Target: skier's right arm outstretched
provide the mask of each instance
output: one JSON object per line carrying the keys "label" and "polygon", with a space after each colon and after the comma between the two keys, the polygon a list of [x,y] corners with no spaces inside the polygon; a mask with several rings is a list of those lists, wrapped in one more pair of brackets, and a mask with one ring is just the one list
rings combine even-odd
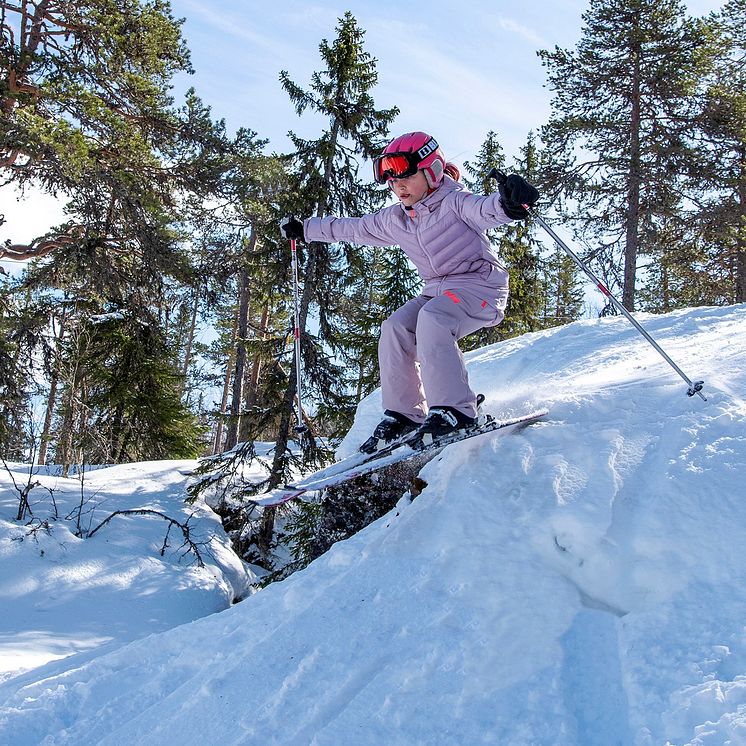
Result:
{"label": "skier's right arm outstretched", "polygon": [[319,218],[308,218],[302,221],[292,216],[283,218],[280,224],[281,233],[285,238],[306,241],[314,240],[326,243],[333,243],[339,241],[348,241],[362,245],[373,246],[390,246],[396,244],[396,239],[387,224],[387,220],[381,219],[380,214],[391,208],[384,208],[382,211],[356,218],[331,216]]}

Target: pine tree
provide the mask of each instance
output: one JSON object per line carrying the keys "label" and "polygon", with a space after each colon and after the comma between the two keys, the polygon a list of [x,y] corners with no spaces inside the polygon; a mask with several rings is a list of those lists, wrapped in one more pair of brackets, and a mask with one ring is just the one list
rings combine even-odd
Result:
{"label": "pine tree", "polygon": [[[502,238],[501,253],[507,264],[510,274],[510,295],[505,319],[501,327],[506,338],[516,336],[541,328],[539,313],[542,304],[540,270],[540,247],[534,236],[535,229],[530,219],[509,227]],[[521,150],[521,157],[516,159],[515,170],[524,176],[531,183],[539,184],[538,154],[534,139],[533,133],[529,133],[526,144]]]}
{"label": "pine tree", "polygon": [[[357,159],[379,153],[397,109],[377,110],[369,90],[377,83],[376,61],[363,48],[364,33],[348,11],[339,21],[334,42],[323,40],[318,48],[326,68],[312,75],[308,92],[293,82],[285,70],[280,75],[281,83],[293,102],[299,116],[308,111],[319,114],[329,125],[316,140],[306,140],[290,132],[295,151],[289,157],[292,199],[280,199],[279,204],[286,213],[321,216],[331,214],[355,215],[375,209],[384,201],[379,189],[359,180]],[[353,394],[343,368],[334,358],[345,353],[348,341],[344,332],[345,288],[357,285],[349,274],[361,266],[363,249],[354,246],[313,243],[306,247],[300,247],[299,258],[302,262],[302,288],[299,305],[304,395],[307,406],[318,409],[319,421],[332,428],[341,421],[351,421]],[[289,445],[295,398],[298,390],[294,355],[281,401],[280,419],[270,473],[259,489],[276,487],[288,480],[294,457]],[[267,509],[254,533],[261,560],[271,565],[270,555],[274,542],[274,509]],[[304,435],[302,441],[305,464],[318,463],[332,454],[320,447],[313,426]],[[318,335],[310,334],[308,322],[311,315],[318,322]]]}
{"label": "pine tree", "polygon": [[[34,185],[68,199],[69,222],[23,246],[11,244],[5,251],[27,258],[48,255],[44,264],[28,266],[23,285],[33,293],[47,293],[50,318],[67,315],[69,339],[58,338],[53,354],[66,371],[49,371],[48,415],[59,423],[52,451],[69,458],[73,441],[80,441],[89,421],[87,386],[96,375],[72,354],[94,354],[88,343],[101,338],[85,331],[90,318],[115,311],[130,322],[129,339],[146,345],[139,356],[130,350],[130,358],[150,366],[157,359],[168,376],[176,375],[183,388],[173,339],[168,342],[168,308],[183,289],[199,283],[181,242],[188,234],[181,209],[191,198],[203,202],[216,194],[228,144],[222,124],[212,122],[209,110],[190,90],[181,109],[174,108],[169,85],[174,73],[189,70],[188,55],[167,2],[111,1],[92,3],[3,4],[2,59],[9,75],[0,82],[0,160],[9,182]],[[161,425],[125,409],[121,427],[146,427],[163,436],[133,433],[130,441],[153,444],[157,451],[170,438]],[[152,412],[173,413],[172,387],[154,383],[150,389],[165,399],[147,404]],[[152,329],[150,338],[138,333],[140,327]],[[177,343],[185,353],[188,342],[184,338]],[[70,373],[62,383],[59,373]],[[144,380],[153,376],[143,369]],[[86,357],[87,366],[97,357]]]}
{"label": "pine tree", "polygon": [[220,177],[222,206],[218,209],[200,204],[194,208],[196,215],[192,220],[197,230],[194,239],[199,257],[196,270],[204,289],[205,323],[213,324],[222,332],[219,341],[204,350],[213,364],[222,369],[223,396],[213,445],[216,452],[234,448],[239,441],[247,441],[267,435],[269,429],[276,429],[276,408],[269,405],[257,408],[260,399],[282,398],[275,389],[270,397],[266,395],[266,383],[273,379],[272,370],[283,366],[285,327],[287,320],[287,246],[279,246],[277,232],[278,204],[287,188],[287,177],[280,158],[262,154],[266,143],[249,130],[240,130],[229,149]]}
{"label": "pine tree", "polygon": [[549,190],[563,193],[565,207],[584,234],[612,254],[619,250],[623,255],[622,301],[627,309],[634,310],[638,255],[645,250],[645,237],[651,233],[656,221],[670,215],[670,194],[675,191],[683,173],[686,156],[686,107],[697,81],[698,53],[704,42],[698,26],[686,18],[680,0],[598,0],[583,16],[584,28],[575,52],[559,49],[539,53],[548,70],[550,86],[554,91],[551,120],[542,132],[553,166],[547,173]]}
{"label": "pine tree", "polygon": [[[474,162],[465,161],[464,165],[465,171],[473,177],[462,176],[465,185],[473,192],[485,195],[495,192],[497,188],[496,181],[488,176],[493,167],[504,172],[506,167],[504,152],[497,133],[491,130],[487,134],[486,138],[477,154]],[[495,229],[491,229],[488,235],[492,240],[496,237]]]}
{"label": "pine tree", "polygon": [[[288,241],[281,241],[276,228],[280,215],[358,214],[377,208],[384,200],[381,191],[358,178],[357,158],[379,152],[395,110],[376,111],[369,91],[377,81],[375,62],[362,48],[363,33],[349,12],[340,20],[333,44],[323,40],[319,48],[327,69],[312,75],[310,91],[303,90],[283,71],[279,77],[301,116],[307,109],[327,119],[328,126],[316,140],[305,140],[290,132],[295,152],[285,157],[290,173],[287,186],[272,199],[275,217],[262,226],[257,241],[261,254],[272,257],[260,274],[262,291],[258,287],[255,296],[268,311],[267,320],[274,320],[274,330],[267,329],[267,338],[254,340],[245,348],[261,356],[275,344],[274,359],[267,359],[260,395],[275,391],[275,400],[256,401],[256,406],[264,410],[264,422],[275,421],[273,460],[267,478],[259,484],[243,485],[245,490],[253,492],[270,489],[291,480],[292,468],[302,466],[290,444],[294,420],[297,389],[295,357],[276,349],[282,315],[276,312],[277,304],[292,298]],[[319,423],[328,431],[339,427],[340,413],[349,417],[353,394],[341,363],[347,339],[344,329],[347,300],[344,292],[355,284],[351,273],[360,267],[363,248],[343,245],[310,244],[297,246],[301,265],[300,318],[303,371],[303,408],[316,416],[302,442],[305,465],[318,463],[331,455],[319,439]],[[269,509],[255,523],[250,511],[239,531],[246,538],[242,550],[252,552],[251,559],[272,565],[271,551],[274,543],[274,510]],[[228,483],[233,479],[230,465],[226,463],[222,473]],[[318,327],[317,335],[309,332],[309,317]],[[243,455],[251,458],[249,442]]]}
{"label": "pine tree", "polygon": [[25,461],[32,449],[32,398],[40,393],[34,376],[37,360],[49,359],[49,351],[44,342],[48,315],[32,301],[29,292],[18,288],[18,282],[0,274],[0,455],[7,459]]}
{"label": "pine tree", "polygon": [[121,312],[110,316],[88,319],[81,331],[86,337],[85,354],[76,357],[80,378],[80,403],[85,414],[74,436],[89,463],[117,463],[153,459],[178,458],[196,458],[200,449],[200,429],[195,417],[181,401],[182,382],[176,358],[167,348],[158,323],[154,318],[150,324]]}
{"label": "pine tree", "polygon": [[713,39],[701,97],[701,112],[695,134],[698,160],[691,174],[691,193],[699,206],[694,216],[701,241],[700,266],[708,276],[699,283],[711,286],[703,301],[711,303],[746,302],[746,73],[744,69],[746,58],[746,0],[729,0],[718,13],[708,17],[707,28]]}
{"label": "pine tree", "polygon": [[559,247],[555,247],[554,251],[543,264],[542,292],[543,304],[541,311],[541,328],[549,328],[566,324],[576,320],[581,316],[583,305],[584,293],[582,285],[578,278],[576,266],[571,258]]}
{"label": "pine tree", "polygon": [[[376,110],[370,91],[377,83],[376,61],[363,48],[364,33],[349,11],[339,21],[336,38],[331,44],[324,39],[319,48],[326,70],[312,74],[309,92],[291,81],[286,70],[279,77],[300,115],[308,110],[323,115],[329,126],[316,140],[306,140],[292,133],[291,138],[296,150],[290,158],[298,197],[295,207],[300,214],[321,216],[331,214],[353,215],[371,211],[382,204],[382,194],[378,188],[360,180],[356,158],[372,156],[380,151],[397,109]],[[300,324],[302,332],[303,363],[310,402],[342,412],[350,408],[350,395],[342,369],[334,364],[329,353],[341,352],[345,346],[345,337],[341,323],[344,312],[344,285],[350,269],[360,265],[360,248],[313,243],[305,251],[302,281],[303,289],[300,304]],[[272,477],[279,484],[284,475],[285,450],[290,427],[290,414],[296,387],[293,364],[284,401],[287,414],[281,426]],[[316,339],[307,331],[309,314],[318,316],[319,334]]]}
{"label": "pine tree", "polygon": [[[410,264],[402,251],[394,247],[363,247],[357,257],[361,264],[351,272],[345,287],[345,346],[340,352],[348,370],[353,371],[351,382],[354,388],[353,403],[357,404],[380,385],[380,373],[378,363],[378,346],[381,324],[398,308],[417,295],[421,282],[414,267]],[[323,415],[323,407],[318,414]]]}
{"label": "pine tree", "polygon": [[[0,161],[11,181],[21,184],[32,183],[53,194],[75,195],[82,186],[87,193],[78,204],[94,195],[108,205],[111,200],[148,202],[168,190],[170,178],[179,168],[164,171],[152,151],[161,147],[172,158],[177,158],[182,141],[193,141],[170,107],[169,80],[176,72],[189,70],[188,55],[180,36],[179,24],[170,17],[168,3],[161,0],[145,3],[132,0],[97,2],[16,4],[3,2],[1,67],[9,73],[0,80]],[[75,240],[88,232],[86,225],[74,222],[13,251],[30,257],[79,243]],[[121,237],[113,232],[105,237],[113,244]]]}

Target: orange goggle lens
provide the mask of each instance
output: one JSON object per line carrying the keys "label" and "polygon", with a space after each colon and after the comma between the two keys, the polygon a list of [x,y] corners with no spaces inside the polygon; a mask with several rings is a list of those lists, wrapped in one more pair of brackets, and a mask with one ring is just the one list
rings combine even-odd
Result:
{"label": "orange goggle lens", "polygon": [[382,184],[387,182],[389,179],[400,178],[404,178],[414,175],[417,171],[417,164],[410,153],[397,153],[384,155],[374,159],[374,177],[377,182]]}

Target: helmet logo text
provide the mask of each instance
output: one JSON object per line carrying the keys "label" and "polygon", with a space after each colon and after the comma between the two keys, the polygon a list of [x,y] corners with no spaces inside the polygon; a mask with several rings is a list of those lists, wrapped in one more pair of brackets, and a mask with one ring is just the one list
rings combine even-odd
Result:
{"label": "helmet logo text", "polygon": [[425,158],[430,154],[434,152],[438,148],[438,144],[433,137],[423,146],[417,150],[417,154],[421,160]]}

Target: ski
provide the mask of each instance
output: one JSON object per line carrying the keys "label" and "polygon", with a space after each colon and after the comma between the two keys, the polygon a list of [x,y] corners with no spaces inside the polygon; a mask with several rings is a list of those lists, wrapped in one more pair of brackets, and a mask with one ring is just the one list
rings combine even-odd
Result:
{"label": "ski", "polygon": [[539,410],[515,418],[499,420],[488,417],[487,422],[467,430],[463,430],[429,443],[421,443],[412,444],[406,440],[393,442],[373,454],[355,454],[320,471],[312,474],[297,482],[261,495],[250,498],[251,502],[262,507],[274,507],[333,486],[339,485],[356,478],[379,470],[391,465],[412,459],[426,453],[439,451],[454,443],[489,433],[505,434],[516,431],[540,420],[548,414],[548,410]]}

